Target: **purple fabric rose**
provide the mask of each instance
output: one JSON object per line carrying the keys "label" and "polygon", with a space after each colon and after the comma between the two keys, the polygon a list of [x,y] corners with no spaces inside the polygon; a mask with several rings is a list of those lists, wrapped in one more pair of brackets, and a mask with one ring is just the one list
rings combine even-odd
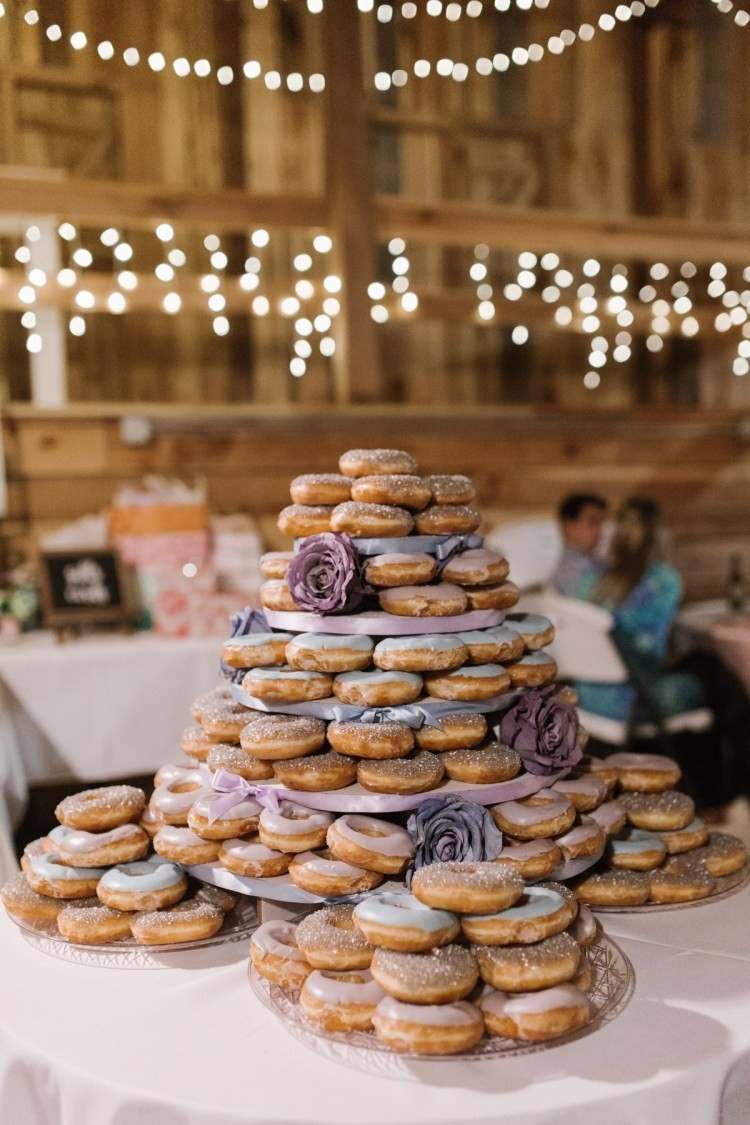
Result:
{"label": "purple fabric rose", "polygon": [[576,764],[582,756],[579,721],[576,708],[555,694],[543,690],[528,692],[517,699],[503,715],[500,724],[500,739],[519,753],[527,770],[531,773],[539,775],[548,775]]}
{"label": "purple fabric rose", "polygon": [[354,609],[362,600],[365,590],[360,571],[358,555],[348,535],[327,532],[305,538],[293,558],[287,574],[287,581],[294,600],[300,608],[319,614],[333,614]]}
{"label": "purple fabric rose", "polygon": [[407,830],[415,846],[415,852],[412,864],[407,872],[406,881],[409,886],[414,870],[436,862],[472,862],[496,859],[502,850],[502,835],[487,809],[481,805],[464,799],[455,793],[444,797],[428,798],[408,819]]}

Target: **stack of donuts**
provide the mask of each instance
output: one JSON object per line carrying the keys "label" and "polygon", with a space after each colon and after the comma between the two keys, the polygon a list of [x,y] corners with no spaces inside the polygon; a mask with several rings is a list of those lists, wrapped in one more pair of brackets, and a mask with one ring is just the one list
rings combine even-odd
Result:
{"label": "stack of donuts", "polygon": [[10,916],[32,927],[50,931],[75,944],[106,944],[132,938],[141,945],[169,945],[212,937],[221,929],[226,914],[234,908],[237,897],[210,885],[200,885],[189,898],[190,880],[181,866],[158,855],[149,857],[150,841],[147,831],[138,823],[144,812],[145,796],[142,790],[123,784],[84,791],[64,799],[55,810],[59,823],[47,836],[28,844],[21,861],[21,872],[0,889],[0,900]]}
{"label": "stack of donuts", "polygon": [[721,889],[720,878],[742,871],[747,863],[747,850],[742,841],[731,835],[710,832],[703,820],[696,816],[693,799],[675,788],[681,777],[680,766],[664,755],[618,752],[604,759],[584,758],[580,778],[559,783],[558,787],[597,784],[606,787],[607,801],[591,814],[607,834],[607,845],[601,864],[582,876],[575,889],[580,901],[595,907],[637,907],[647,903],[662,904],[690,902],[707,898]]}
{"label": "stack of donuts", "polygon": [[329,1032],[372,1031],[392,1051],[430,1055],[452,1054],[474,1050],[484,1035],[531,1041],[553,1040],[585,1025],[594,1015],[589,995],[594,985],[594,971],[585,951],[600,937],[598,923],[567,887],[554,883],[528,887],[516,870],[493,863],[435,863],[416,870],[409,893],[376,893],[353,905],[334,905],[310,914],[297,924],[275,920],[262,925],[251,938],[250,959],[256,973],[288,993],[314,1028]]}

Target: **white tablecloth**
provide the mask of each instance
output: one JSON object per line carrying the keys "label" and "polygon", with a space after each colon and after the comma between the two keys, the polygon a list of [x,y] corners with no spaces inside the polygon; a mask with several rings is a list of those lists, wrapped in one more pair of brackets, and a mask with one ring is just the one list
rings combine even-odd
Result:
{"label": "white tablecloth", "polygon": [[111,970],[62,963],[31,950],[9,921],[0,920],[0,1121],[23,1125],[352,1125],[564,1125],[748,1125],[750,1110],[750,889],[720,904],[638,917],[604,916],[607,927],[636,966],[636,994],[622,1014],[596,1034],[546,1052],[494,1062],[465,1063],[442,1061],[415,1064],[405,1080],[377,1077],[325,1060],[294,1040],[248,989],[244,945],[193,955],[195,967],[166,970]]}

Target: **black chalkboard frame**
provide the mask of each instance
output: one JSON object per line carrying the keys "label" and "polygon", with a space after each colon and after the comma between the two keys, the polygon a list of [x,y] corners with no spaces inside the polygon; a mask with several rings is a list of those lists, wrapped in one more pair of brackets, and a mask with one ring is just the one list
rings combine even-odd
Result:
{"label": "black chalkboard frame", "polygon": [[[122,626],[128,624],[129,612],[126,597],[125,577],[118,552],[109,548],[88,550],[79,548],[75,549],[47,550],[39,552],[39,564],[41,584],[41,598],[44,624],[49,628],[61,629],[100,624],[118,625]],[[103,560],[115,582],[108,585],[118,599],[107,606],[81,606],[61,603],[55,592],[55,575],[61,559],[68,559],[72,561]]]}

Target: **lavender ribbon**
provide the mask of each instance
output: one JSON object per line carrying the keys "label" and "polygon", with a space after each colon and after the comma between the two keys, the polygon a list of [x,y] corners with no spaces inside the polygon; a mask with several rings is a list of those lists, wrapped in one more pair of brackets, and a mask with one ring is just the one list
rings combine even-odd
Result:
{"label": "lavender ribbon", "polygon": [[[270,632],[270,627],[264,613],[246,606],[243,610],[233,614],[230,620],[230,639],[261,632]],[[241,683],[247,669],[238,669],[230,667],[224,661],[220,661],[220,674],[233,683]]]}
{"label": "lavender ribbon", "polygon": [[[481,547],[484,541],[481,536],[472,533],[460,535],[417,535],[388,538],[381,537],[363,538],[353,538],[352,542],[360,556],[371,556],[386,553],[406,554],[417,553],[433,554],[439,560],[445,560],[457,551]],[[295,543],[295,552],[303,540],[297,539]]]}
{"label": "lavender ribbon", "polygon": [[215,771],[211,780],[211,788],[217,796],[211,798],[209,803],[208,820],[211,824],[237,805],[250,797],[255,798],[263,807],[275,812],[279,812],[279,799],[276,790],[269,786],[252,784],[240,776],[222,768]]}

